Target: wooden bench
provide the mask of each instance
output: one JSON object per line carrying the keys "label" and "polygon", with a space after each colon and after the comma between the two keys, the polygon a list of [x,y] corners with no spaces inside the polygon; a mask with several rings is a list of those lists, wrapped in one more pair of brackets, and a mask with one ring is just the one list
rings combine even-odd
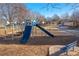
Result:
{"label": "wooden bench", "polygon": [[77,41],[75,41],[69,44],[65,45],[66,46],[62,48],[59,50],[66,52],[66,55],[68,55],[68,51],[73,50],[74,52],[76,45],[77,47]]}

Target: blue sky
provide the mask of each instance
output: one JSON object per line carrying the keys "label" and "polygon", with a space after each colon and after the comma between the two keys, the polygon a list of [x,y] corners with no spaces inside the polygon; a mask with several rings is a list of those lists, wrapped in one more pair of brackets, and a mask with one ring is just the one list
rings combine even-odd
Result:
{"label": "blue sky", "polygon": [[[54,4],[52,4],[54,7],[57,7],[57,8],[53,8],[49,5],[49,6],[47,6],[47,3],[27,3],[26,6],[30,10],[34,12],[37,12],[46,17],[50,17],[53,16],[54,14],[58,14],[59,16],[65,14],[65,13],[71,13],[71,10],[70,9],[71,9],[71,6],[63,3],[54,3]],[[57,8],[60,8],[60,9],[57,9]],[[49,9],[47,10],[47,8]],[[51,3],[50,4],[51,4]]]}

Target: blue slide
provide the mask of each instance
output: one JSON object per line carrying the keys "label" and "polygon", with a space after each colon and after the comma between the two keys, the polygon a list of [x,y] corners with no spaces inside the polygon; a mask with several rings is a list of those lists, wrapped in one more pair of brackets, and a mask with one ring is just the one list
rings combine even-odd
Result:
{"label": "blue slide", "polygon": [[36,27],[40,28],[41,30],[47,34],[52,37],[54,37],[54,35],[48,32],[48,31],[37,24],[36,23]]}
{"label": "blue slide", "polygon": [[[27,43],[29,38],[31,34],[32,26],[26,26],[24,32],[23,31],[23,36],[21,40],[20,41],[21,44],[23,44]],[[46,30],[37,24],[35,26],[39,28],[47,34],[52,37],[54,37],[54,35],[50,33]]]}
{"label": "blue slide", "polygon": [[23,31],[23,36],[21,40],[20,41],[21,44],[25,44],[28,40],[30,36],[32,28],[32,26],[26,26],[24,32]]}

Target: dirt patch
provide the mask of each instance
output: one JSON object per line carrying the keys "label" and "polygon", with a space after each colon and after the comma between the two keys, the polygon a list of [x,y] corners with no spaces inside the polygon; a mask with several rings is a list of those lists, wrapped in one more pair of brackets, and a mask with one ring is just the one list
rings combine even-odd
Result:
{"label": "dirt patch", "polygon": [[48,55],[48,46],[45,46],[41,45],[43,46],[37,45],[39,46],[29,45],[18,45],[14,44],[6,45],[1,45],[0,43],[0,55],[5,56],[35,56],[33,55],[37,56],[36,55],[40,56],[44,55]]}

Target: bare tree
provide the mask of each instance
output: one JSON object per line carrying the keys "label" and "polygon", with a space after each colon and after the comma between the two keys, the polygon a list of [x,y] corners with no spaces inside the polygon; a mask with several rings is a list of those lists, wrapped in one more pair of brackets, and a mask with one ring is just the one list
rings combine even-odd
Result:
{"label": "bare tree", "polygon": [[76,26],[78,26],[79,18],[79,10],[75,10],[72,14],[71,16],[71,20],[74,22],[74,26],[78,27]]}
{"label": "bare tree", "polygon": [[[24,22],[27,12],[27,10],[24,6],[24,4],[13,4],[7,3],[9,4],[5,3],[4,4],[0,4],[0,11],[1,19],[3,19],[5,23],[4,22],[5,25],[5,30],[6,28],[7,22],[7,20],[10,24],[11,26],[12,24],[12,29],[15,29],[14,28],[14,23],[16,22],[20,24],[22,23],[23,20]],[[6,34],[6,30],[5,31],[5,35]],[[13,30],[12,31],[13,34]]]}

